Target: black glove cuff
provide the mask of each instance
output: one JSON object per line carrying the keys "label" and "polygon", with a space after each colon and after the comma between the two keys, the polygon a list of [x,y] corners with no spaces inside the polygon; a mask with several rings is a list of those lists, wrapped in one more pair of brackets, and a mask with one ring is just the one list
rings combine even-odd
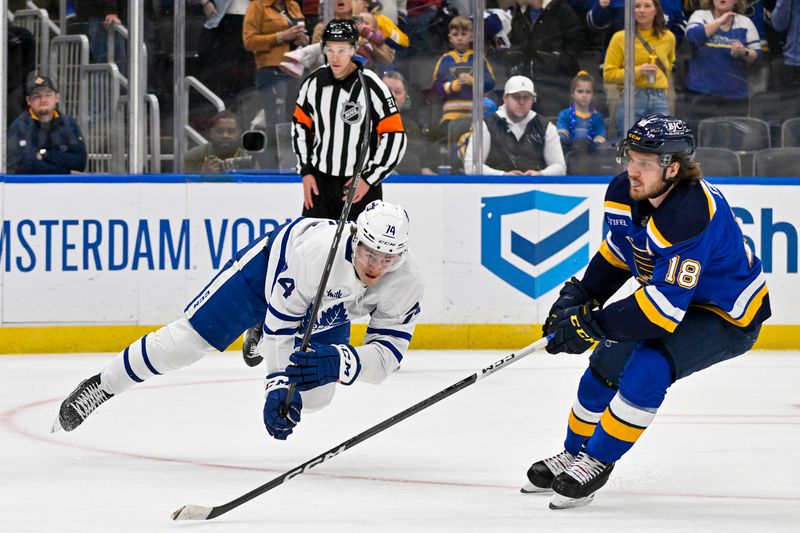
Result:
{"label": "black glove cuff", "polygon": [[595,298],[590,295],[580,280],[573,276],[572,278],[565,283],[560,292],[560,296],[567,296],[573,298],[575,301],[575,305],[580,305],[587,302],[591,303],[593,308],[597,308],[601,307],[601,303]]}

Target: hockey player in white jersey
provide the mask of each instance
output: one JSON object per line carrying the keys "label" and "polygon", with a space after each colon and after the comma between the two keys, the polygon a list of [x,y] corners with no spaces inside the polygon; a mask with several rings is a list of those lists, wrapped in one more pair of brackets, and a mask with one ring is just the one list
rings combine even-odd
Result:
{"label": "hockey player in white jersey", "polygon": [[[263,322],[263,335],[257,346],[257,355],[265,360],[267,372],[264,423],[269,434],[276,439],[286,439],[300,419],[302,410],[308,414],[330,403],[337,384],[348,385],[361,381],[378,384],[398,368],[412,337],[419,314],[424,287],[420,269],[408,249],[409,220],[406,212],[399,206],[377,201],[370,203],[339,243],[313,332],[309,352],[295,352],[305,329],[336,228],[336,221],[302,217],[280,227],[240,250],[187,306],[182,317],[129,345],[98,374],[83,381],[63,402],[52,430],[73,431],[100,405],[138,383],[195,362],[214,351],[224,351],[250,326]],[[363,345],[354,347],[349,344],[351,319],[371,316]],[[290,379],[297,387],[285,417],[279,413],[288,393]],[[296,364],[290,367],[290,356]]]}

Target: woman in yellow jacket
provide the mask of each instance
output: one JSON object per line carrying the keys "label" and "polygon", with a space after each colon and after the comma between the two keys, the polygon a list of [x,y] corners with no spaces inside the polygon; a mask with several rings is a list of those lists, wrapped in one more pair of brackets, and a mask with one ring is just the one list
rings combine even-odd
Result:
{"label": "woman in yellow jacket", "polygon": [[[674,34],[667,29],[663,9],[659,0],[635,0],[636,29],[635,44],[635,115],[633,120],[637,121],[644,116],[653,113],[661,112],[669,114],[666,91],[669,83],[667,73],[671,72],[675,57],[676,40]],[[609,84],[616,84],[620,86],[620,93],[624,82],[625,58],[625,33],[622,29],[613,35],[608,47],[604,63],[604,81]],[[623,122],[624,106],[619,105],[617,111],[616,127],[618,132],[624,132]]]}
{"label": "woman in yellow jacket", "polygon": [[288,94],[291,77],[281,71],[279,66],[284,53],[295,47],[308,44],[308,36],[305,30],[303,12],[296,0],[252,0],[248,6],[243,23],[243,46],[254,53],[256,65],[256,85],[264,99],[264,110],[268,132],[277,123],[290,121],[289,106],[295,96]]}

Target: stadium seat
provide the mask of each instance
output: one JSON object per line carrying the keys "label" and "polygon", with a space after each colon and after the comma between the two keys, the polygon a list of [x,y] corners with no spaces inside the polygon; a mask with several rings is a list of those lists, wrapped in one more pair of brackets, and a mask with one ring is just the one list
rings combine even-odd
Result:
{"label": "stadium seat", "polygon": [[768,92],[764,91],[751,94],[748,116],[761,119],[768,123],[770,127],[771,134],[774,138],[780,131],[780,127],[784,113],[779,93]]}
{"label": "stadium seat", "polygon": [[240,123],[243,129],[247,129],[258,114],[264,107],[264,97],[257,88],[249,88],[241,91],[237,96],[237,102],[238,114],[240,119]]}
{"label": "stadium seat", "polygon": [[748,104],[736,101],[733,102],[714,96],[687,92],[682,94],[677,94],[676,107],[676,112],[679,117],[686,121],[692,130],[697,134],[699,122],[705,119],[732,116],[745,115],[748,111]]}
{"label": "stadium seat", "polygon": [[741,176],[741,165],[739,157],[737,153],[731,150],[723,148],[707,147],[698,147],[696,153],[696,160],[700,163],[704,176]]}
{"label": "stadium seat", "polygon": [[771,147],[771,139],[769,125],[763,120],[751,117],[719,117],[700,120],[698,128],[698,145],[704,147],[710,147],[725,148],[739,152],[751,152]]}
{"label": "stadium seat", "polygon": [[800,148],[772,148],[759,151],[754,154],[753,165],[753,175],[758,176],[780,177],[783,176],[796,176],[800,175]]}
{"label": "stadium seat", "polygon": [[277,140],[278,166],[280,171],[291,173],[296,172],[297,159],[292,147],[292,139],[291,134],[292,122],[280,123],[275,125],[275,133]]}
{"label": "stadium seat", "polygon": [[782,125],[781,132],[782,147],[800,147],[800,117],[796,117],[785,121]]}
{"label": "stadium seat", "polygon": [[616,150],[612,148],[605,148],[601,147],[592,152],[578,151],[569,152],[566,156],[567,172],[570,175],[584,175],[588,176],[603,175],[615,176],[624,170],[622,166],[616,162]]}

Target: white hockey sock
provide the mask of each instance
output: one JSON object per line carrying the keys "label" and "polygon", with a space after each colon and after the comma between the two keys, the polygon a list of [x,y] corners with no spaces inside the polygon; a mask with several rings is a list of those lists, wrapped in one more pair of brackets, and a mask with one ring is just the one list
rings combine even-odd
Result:
{"label": "white hockey sock", "polygon": [[101,371],[101,388],[110,394],[118,394],[139,383],[156,375],[160,375],[175,369],[190,365],[207,355],[217,350],[206,342],[192,327],[187,319],[183,317],[139,339],[126,348]]}

